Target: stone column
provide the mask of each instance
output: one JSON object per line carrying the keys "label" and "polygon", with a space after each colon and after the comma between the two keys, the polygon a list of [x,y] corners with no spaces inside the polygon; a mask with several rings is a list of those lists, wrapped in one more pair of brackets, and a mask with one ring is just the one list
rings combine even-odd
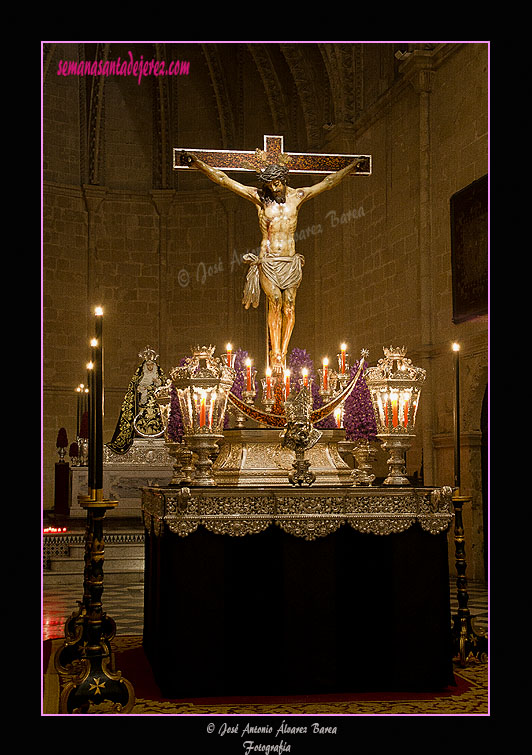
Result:
{"label": "stone column", "polygon": [[167,326],[168,320],[167,316],[168,298],[167,282],[168,250],[168,222],[170,210],[175,197],[175,190],[159,189],[161,190],[152,190],[151,194],[153,203],[157,212],[159,220],[159,245],[158,249],[159,269],[159,311],[158,334],[158,342],[157,346],[159,353],[168,358],[167,345]]}
{"label": "stone column", "polygon": [[87,212],[88,221],[87,230],[87,293],[88,309],[93,306],[97,306],[98,288],[95,273],[95,263],[97,259],[97,248],[96,246],[97,234],[96,228],[97,224],[97,215],[107,193],[107,187],[92,185],[84,185],[82,188],[83,192],[83,196]]}
{"label": "stone column", "polygon": [[431,137],[430,102],[434,73],[432,69],[432,52],[423,50],[416,50],[406,60],[401,67],[401,71],[413,87],[418,96],[419,126],[419,222],[418,237],[419,261],[420,337],[421,348],[420,357],[422,365],[427,371],[427,379],[422,392],[423,411],[422,416],[424,483],[428,485],[435,484],[432,434],[434,425],[433,372],[431,368],[433,353],[432,284],[432,264],[431,163]]}

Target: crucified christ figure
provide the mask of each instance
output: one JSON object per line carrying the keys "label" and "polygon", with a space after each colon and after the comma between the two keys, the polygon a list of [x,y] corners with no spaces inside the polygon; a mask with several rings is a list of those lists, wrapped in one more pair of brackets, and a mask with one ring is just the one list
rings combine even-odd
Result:
{"label": "crucified christ figure", "polygon": [[294,189],[287,185],[289,169],[286,164],[270,164],[257,173],[261,185],[259,189],[244,185],[232,179],[224,172],[208,165],[193,153],[183,152],[182,163],[195,167],[216,183],[251,201],[257,208],[260,229],[262,236],[259,256],[248,254],[243,257],[250,265],[244,290],[243,303],[246,309],[251,305],[258,307],[261,286],[268,300],[268,324],[270,343],[270,364],[273,373],[280,373],[284,369],[289,343],[295,322],[295,304],[296,294],[302,278],[303,257],[296,252],[294,235],[296,230],[299,209],[304,202],[339,184],[357,165],[359,158],[310,187]]}

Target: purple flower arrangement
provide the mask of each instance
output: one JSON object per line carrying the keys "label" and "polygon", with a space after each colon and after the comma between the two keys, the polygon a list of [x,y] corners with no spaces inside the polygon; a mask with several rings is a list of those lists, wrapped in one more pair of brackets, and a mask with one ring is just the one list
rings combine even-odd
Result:
{"label": "purple flower arrangement", "polygon": [[167,430],[167,436],[171,442],[181,442],[184,434],[184,430],[177,392],[174,386],[172,385],[170,393],[171,399]]}
{"label": "purple flower arrangement", "polygon": [[[358,382],[353,390],[346,400],[344,410],[344,426],[346,433],[346,439],[350,441],[362,440],[375,441],[377,438],[377,429],[371,397],[368,387],[364,378],[365,366]],[[359,366],[359,362],[355,362],[350,371],[350,377],[353,378],[357,373]]]}

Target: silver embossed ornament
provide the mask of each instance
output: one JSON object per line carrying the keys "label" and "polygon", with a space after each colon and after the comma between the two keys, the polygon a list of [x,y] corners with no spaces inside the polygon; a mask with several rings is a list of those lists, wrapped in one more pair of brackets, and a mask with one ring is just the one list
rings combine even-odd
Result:
{"label": "silver embossed ornament", "polygon": [[370,392],[377,425],[377,437],[381,440],[383,447],[390,452],[388,462],[389,474],[382,484],[394,486],[402,486],[411,484],[406,476],[405,453],[412,446],[415,435],[414,431],[421,389],[426,377],[426,370],[413,366],[411,360],[406,358],[406,347],[384,347],[384,358],[379,360],[377,366],[368,368],[365,374],[365,380]]}

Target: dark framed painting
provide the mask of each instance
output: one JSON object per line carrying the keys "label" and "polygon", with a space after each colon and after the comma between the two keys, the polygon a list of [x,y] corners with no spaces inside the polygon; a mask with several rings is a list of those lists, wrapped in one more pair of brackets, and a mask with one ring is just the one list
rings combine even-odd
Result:
{"label": "dark framed painting", "polygon": [[453,321],[457,324],[488,314],[488,176],[486,175],[452,196],[450,202],[452,275]]}

